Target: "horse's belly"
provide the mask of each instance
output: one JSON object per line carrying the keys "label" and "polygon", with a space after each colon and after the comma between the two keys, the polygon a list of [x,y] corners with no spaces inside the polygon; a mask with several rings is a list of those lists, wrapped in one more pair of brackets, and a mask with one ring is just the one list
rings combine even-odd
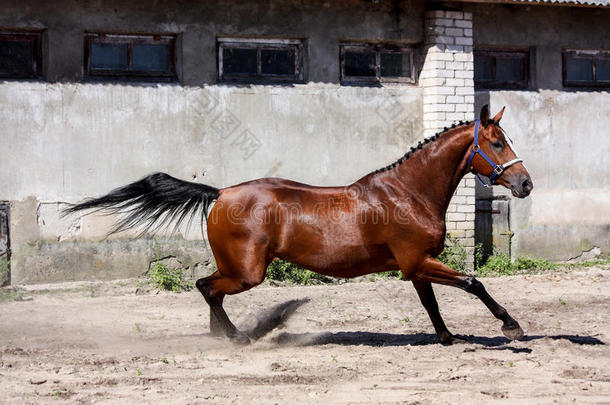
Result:
{"label": "horse's belly", "polygon": [[305,249],[301,248],[295,248],[285,252],[278,257],[290,261],[303,267],[321,274],[338,277],[354,277],[366,274],[394,269],[396,268],[395,261],[391,253],[387,248],[379,246],[353,245],[347,245],[338,241],[333,245],[327,245],[321,246],[316,244],[310,245]]}

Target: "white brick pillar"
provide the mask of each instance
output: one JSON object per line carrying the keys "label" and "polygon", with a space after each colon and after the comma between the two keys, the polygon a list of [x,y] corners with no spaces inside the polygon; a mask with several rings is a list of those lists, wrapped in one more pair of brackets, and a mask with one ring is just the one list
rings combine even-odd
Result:
{"label": "white brick pillar", "polygon": [[[425,38],[424,61],[419,83],[423,88],[424,135],[428,137],[461,120],[468,121],[474,119],[474,103],[472,19],[472,13],[451,11],[428,11],[425,17]],[[469,173],[460,183],[451,201],[447,214],[447,233],[469,251],[467,263],[469,268],[473,268],[474,254],[475,178]]]}

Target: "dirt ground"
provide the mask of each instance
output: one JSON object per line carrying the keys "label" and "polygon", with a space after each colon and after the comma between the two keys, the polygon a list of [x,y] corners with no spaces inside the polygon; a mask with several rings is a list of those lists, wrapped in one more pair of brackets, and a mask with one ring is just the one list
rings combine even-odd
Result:
{"label": "dirt ground", "polygon": [[410,283],[394,279],[327,286],[283,287],[262,286],[225,300],[227,311],[237,325],[247,330],[266,320],[270,310],[293,300],[308,298],[283,325],[245,348],[208,335],[208,308],[197,290],[179,294],[138,289],[135,279],[104,283],[72,283],[30,287],[9,301],[4,288],[4,302],[0,304],[0,403],[214,403],[278,404],[299,403],[331,403],[488,404],[499,403],[544,404],[557,403],[610,404],[610,272],[607,266],[559,273],[482,279],[489,292],[519,321],[527,334],[521,342],[510,342],[501,335],[500,324],[478,300],[455,288],[435,287],[441,311],[450,329],[467,341],[447,347],[437,344],[432,326]]}

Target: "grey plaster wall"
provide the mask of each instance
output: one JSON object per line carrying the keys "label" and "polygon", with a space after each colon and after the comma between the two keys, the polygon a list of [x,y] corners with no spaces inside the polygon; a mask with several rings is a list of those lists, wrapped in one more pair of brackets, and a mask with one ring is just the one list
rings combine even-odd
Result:
{"label": "grey plaster wall", "polygon": [[[597,49],[610,49],[610,10],[581,9],[565,7],[505,6],[470,6],[474,13],[474,45],[531,46],[534,65],[532,87],[529,91],[476,91],[476,110],[488,102],[493,113],[503,106],[508,107],[501,124],[512,137],[532,176],[536,188],[526,200],[510,199],[510,230],[515,233],[512,246],[512,255],[533,255],[555,260],[569,260],[598,246],[603,254],[610,254],[610,184],[607,163],[610,152],[610,93],[606,90],[576,90],[562,87],[562,48]],[[496,186],[493,194],[510,196],[508,191]],[[478,195],[485,193],[480,189]]]}
{"label": "grey plaster wall", "polygon": [[[46,28],[45,70],[47,82],[0,82],[0,146],[0,200],[11,202],[12,284],[70,280],[118,278],[143,274],[154,257],[175,257],[193,274],[211,260],[197,225],[176,235],[160,234],[157,249],[151,237],[133,241],[130,234],[103,238],[111,226],[112,217],[59,218],[61,204],[96,196],[155,171],[163,171],[180,178],[221,187],[264,176],[277,176],[320,185],[345,184],[394,160],[422,135],[422,92],[419,87],[407,85],[382,87],[346,87],[339,85],[339,39],[395,39],[420,43],[422,33],[421,4],[413,2],[387,2],[373,4],[357,1],[331,2],[57,2],[51,4],[40,2],[1,2],[0,26]],[[144,32],[173,32],[181,34],[182,58],[180,84],[88,83],[82,79],[84,30]],[[307,39],[308,83],[291,86],[229,86],[216,84],[215,37],[222,35],[295,37]]]}

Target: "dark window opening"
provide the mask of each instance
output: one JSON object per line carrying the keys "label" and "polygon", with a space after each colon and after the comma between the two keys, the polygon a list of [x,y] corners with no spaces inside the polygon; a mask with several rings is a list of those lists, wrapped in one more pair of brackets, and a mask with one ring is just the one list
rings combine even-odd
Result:
{"label": "dark window opening", "polygon": [[373,52],[355,52],[351,51],[344,54],[344,64],[345,62],[344,71],[346,76],[376,77],[376,54]]}
{"label": "dark window opening", "polygon": [[11,31],[0,31],[0,77],[7,78],[37,78],[41,77],[42,67],[42,57],[41,32]]}
{"label": "dark window opening", "polygon": [[606,87],[610,86],[610,51],[567,50],[563,52],[563,63],[564,85],[568,87]]}
{"label": "dark window opening", "polygon": [[176,35],[136,35],[88,33],[85,39],[85,63],[87,75],[91,77],[127,79],[132,78],[140,80],[163,81],[171,81],[176,80],[175,54]]}
{"label": "dark window opening", "polygon": [[302,59],[303,47],[303,42],[298,40],[228,39],[218,39],[218,68],[219,82],[241,82],[246,83],[269,82],[303,82],[303,63]]}
{"label": "dark window opening", "polygon": [[257,71],[257,49],[237,49],[227,48],[229,49],[223,49],[224,74],[249,74],[256,75]]}
{"label": "dark window opening", "polygon": [[342,83],[370,83],[397,82],[414,83],[415,79],[413,73],[413,51],[411,47],[386,44],[351,44],[342,44],[340,48],[341,64],[341,79]]}
{"label": "dark window opening", "polygon": [[295,73],[295,52],[291,49],[261,49],[261,74],[282,75],[288,75],[293,76]]}
{"label": "dark window opening", "polygon": [[381,52],[381,77],[411,77],[411,54],[393,53]]}
{"label": "dark window opening", "polygon": [[475,87],[487,89],[524,89],[529,87],[529,50],[481,49],[475,49],[474,54],[474,77]]}

